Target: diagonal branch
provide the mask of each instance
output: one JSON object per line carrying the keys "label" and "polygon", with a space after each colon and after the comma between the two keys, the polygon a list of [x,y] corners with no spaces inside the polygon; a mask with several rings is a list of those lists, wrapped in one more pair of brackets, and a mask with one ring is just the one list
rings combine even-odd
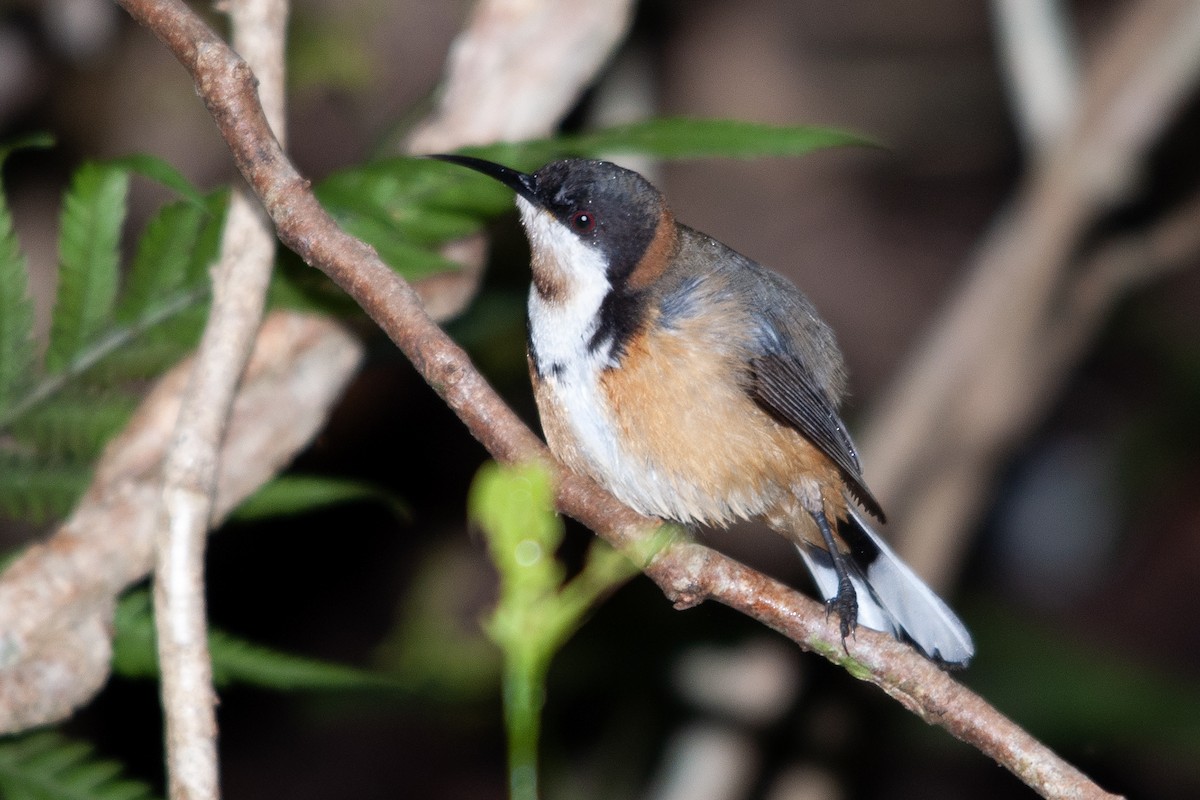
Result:
{"label": "diagonal branch", "polygon": [[[272,135],[255,97],[253,76],[245,64],[178,0],[120,0],[122,7],[157,34],[192,75],[202,97],[230,147],[237,164],[274,221],[279,238],[311,265],[320,269],[350,294],[392,339],[477,438],[499,460],[509,462],[550,457],[538,438],[522,423],[476,371],[463,351],[425,314],[413,289],[382,263],[371,248],[341,231],[317,202]],[[929,722],[940,725],[1004,765],[1046,797],[1098,798],[1110,796],[986,703],[908,647],[884,635],[862,629],[844,650],[836,623],[829,621],[818,603],[710,549],[690,543],[675,543],[659,551],[644,566],[645,571],[680,608],[711,598],[747,614],[875,684]],[[657,522],[634,513],[591,482],[558,467],[558,506],[620,549],[643,553]]]}

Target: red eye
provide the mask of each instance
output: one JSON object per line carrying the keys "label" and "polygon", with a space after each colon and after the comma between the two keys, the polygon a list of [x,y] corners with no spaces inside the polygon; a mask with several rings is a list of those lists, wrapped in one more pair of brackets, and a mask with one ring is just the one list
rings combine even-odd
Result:
{"label": "red eye", "polygon": [[595,228],[596,218],[592,213],[585,211],[577,211],[572,214],[569,219],[571,228],[576,232],[582,234],[586,234],[592,232]]}

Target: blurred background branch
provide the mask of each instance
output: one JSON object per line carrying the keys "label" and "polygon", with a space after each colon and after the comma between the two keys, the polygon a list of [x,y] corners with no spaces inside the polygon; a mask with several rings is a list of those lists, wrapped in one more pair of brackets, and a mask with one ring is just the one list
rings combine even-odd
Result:
{"label": "blurred background branch", "polygon": [[[1131,284],[1127,281],[1096,282],[1095,265],[1109,260],[1104,242],[1088,244],[1083,237],[1099,218],[1138,192],[1145,159],[1195,88],[1200,71],[1200,8],[1194,3],[1148,1],[1123,8],[1097,51],[1083,80],[1078,113],[1065,115],[1070,127],[1030,153],[1031,166],[1010,203],[979,244],[960,287],[890,391],[884,395],[860,438],[868,478],[896,522],[890,529],[907,561],[937,585],[947,585],[961,564],[971,526],[992,494],[998,470],[1014,449],[1041,420],[1107,317],[1104,313]],[[1137,270],[1187,267],[1194,252],[1176,250],[1170,262],[1142,260]],[[1151,227],[1139,235],[1153,241],[1157,232]],[[1128,254],[1128,240],[1115,245]]]}

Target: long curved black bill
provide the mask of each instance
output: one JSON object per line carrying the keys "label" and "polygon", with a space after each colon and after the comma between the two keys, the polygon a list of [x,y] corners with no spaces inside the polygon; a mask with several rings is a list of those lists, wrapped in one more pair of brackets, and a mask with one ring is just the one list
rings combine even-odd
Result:
{"label": "long curved black bill", "polygon": [[484,174],[509,187],[530,202],[540,207],[543,203],[538,196],[536,178],[532,175],[517,171],[497,163],[470,156],[454,154],[432,154],[428,157],[460,165]]}

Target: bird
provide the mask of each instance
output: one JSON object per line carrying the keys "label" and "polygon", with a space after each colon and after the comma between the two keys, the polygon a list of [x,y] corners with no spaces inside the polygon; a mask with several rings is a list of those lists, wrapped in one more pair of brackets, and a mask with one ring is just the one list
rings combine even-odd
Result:
{"label": "bird", "polygon": [[864,481],[857,450],[837,410],[847,388],[847,372],[833,332],[807,297],[789,280],[707,235],[677,222],[663,194],[640,174],[607,161],[575,158],[552,161],[531,174],[466,154],[439,154],[431,156],[484,174],[512,189],[530,248],[527,360],[543,433],[552,452],[566,467],[593,479],[637,512],[690,526],[725,526],[739,520],[759,520],[795,544],[830,612],[838,614],[843,644],[858,624],[894,635],[944,667],[964,667],[975,652],[971,634],[953,611],[892,550],[873,526],[886,516]]}

